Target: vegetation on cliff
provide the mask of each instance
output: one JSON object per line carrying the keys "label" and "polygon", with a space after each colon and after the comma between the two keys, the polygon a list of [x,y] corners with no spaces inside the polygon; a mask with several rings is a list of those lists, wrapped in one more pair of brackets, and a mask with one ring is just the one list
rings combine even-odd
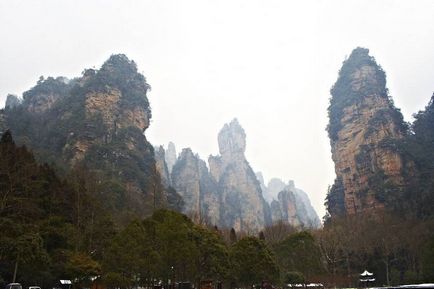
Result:
{"label": "vegetation on cliff", "polygon": [[322,254],[327,256],[327,267],[336,282],[348,281],[355,272],[364,270],[359,265],[370,266],[382,284],[411,283],[432,280],[432,252],[434,204],[434,96],[424,111],[417,113],[412,124],[405,123],[399,110],[394,105],[387,91],[385,73],[364,48],[356,48],[344,62],[337,81],[331,90],[332,97],[330,101],[328,131],[331,143],[337,178],[329,189],[325,203],[328,213],[325,219],[324,229],[319,233],[319,241]]}
{"label": "vegetation on cliff", "polygon": [[326,204],[329,214],[333,216],[341,216],[347,214],[354,214],[385,207],[398,211],[404,209],[403,205],[406,200],[405,193],[407,187],[415,185],[413,178],[414,170],[413,161],[406,152],[405,144],[409,134],[409,126],[403,120],[402,114],[394,105],[386,86],[386,78],[385,73],[370,54],[368,49],[358,47],[353,50],[349,58],[344,61],[337,80],[331,91],[332,96],[328,110],[329,114],[329,124],[327,128],[332,146],[332,152],[337,178],[334,184],[329,190],[326,200]]}
{"label": "vegetation on cliff", "polygon": [[434,93],[429,103],[424,110],[414,115],[415,119],[411,126],[411,132],[400,146],[408,158],[414,162],[416,169],[416,174],[413,178],[413,180],[405,191],[400,206],[404,208],[408,213],[419,218],[428,219],[434,217],[434,128]]}
{"label": "vegetation on cliff", "polygon": [[54,164],[65,175],[76,165],[82,165],[92,172],[98,180],[96,189],[106,208],[118,211],[120,221],[128,220],[132,215],[139,216],[149,215],[156,206],[178,206],[168,202],[179,198],[168,194],[177,194],[172,190],[165,190],[161,184],[160,177],[156,170],[153,149],[143,133],[149,125],[151,114],[147,93],[150,88],[144,76],[137,71],[137,65],[123,54],[111,56],[98,70],[86,69],[81,77],[70,80],[61,77],[45,79],[41,77],[36,86],[23,94],[23,103],[5,110],[5,125],[14,133],[17,143],[26,145],[34,151],[38,160]]}
{"label": "vegetation on cliff", "polygon": [[[327,129],[330,139],[333,141],[337,140],[339,131],[342,127],[341,121],[344,114],[344,108],[361,101],[366,95],[377,95],[386,98],[391,102],[386,85],[386,75],[383,69],[376,63],[375,58],[369,55],[369,49],[358,47],[352,51],[351,55],[344,62],[339,72],[338,79],[331,89],[330,92],[332,96],[330,100],[330,104],[328,108],[329,122]],[[354,86],[353,79],[354,72],[365,66],[372,67],[376,70],[374,71],[375,78],[368,82],[362,83],[357,87]]]}

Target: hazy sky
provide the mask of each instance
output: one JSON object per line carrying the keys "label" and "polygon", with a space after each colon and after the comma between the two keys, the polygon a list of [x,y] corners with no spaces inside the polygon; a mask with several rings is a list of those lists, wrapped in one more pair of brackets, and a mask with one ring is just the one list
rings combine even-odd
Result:
{"label": "hazy sky", "polygon": [[203,158],[218,153],[217,134],[225,122],[237,117],[247,133],[247,157],[255,171],[262,171],[267,181],[271,177],[295,180],[296,185],[307,192],[321,217],[324,213],[323,205],[327,188],[334,180],[334,167],[331,160],[330,147],[326,132],[329,90],[335,81],[342,62],[357,45],[367,47],[386,71],[390,93],[408,121],[411,115],[424,107],[434,91],[434,1],[360,0],[272,1],[268,0],[188,1],[175,0],[133,1],[38,1],[0,0],[0,103],[4,103],[7,93],[20,94],[35,84],[39,76],[79,76],[84,68],[99,67],[112,53],[124,53],[136,62],[152,87],[149,97],[153,111],[153,120],[146,134],[153,145],[174,141],[179,149],[189,146]]}

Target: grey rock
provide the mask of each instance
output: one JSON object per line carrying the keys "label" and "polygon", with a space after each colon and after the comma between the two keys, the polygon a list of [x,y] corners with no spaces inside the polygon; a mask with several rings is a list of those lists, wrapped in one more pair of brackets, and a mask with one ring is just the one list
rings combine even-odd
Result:
{"label": "grey rock", "polygon": [[160,175],[161,181],[164,187],[167,188],[171,185],[170,177],[169,173],[165,159],[165,151],[163,147],[164,146],[154,147],[154,155],[156,163],[156,167],[157,171]]}
{"label": "grey rock", "polygon": [[168,145],[167,152],[166,150],[165,158],[169,173],[171,173],[174,165],[175,165],[177,159],[177,155],[175,145],[173,142],[169,142]]}
{"label": "grey rock", "polygon": [[220,201],[217,193],[217,189],[213,180],[209,174],[206,164],[196,153],[195,155],[189,147],[182,150],[182,151],[173,168],[171,176],[173,187],[183,199],[184,203],[182,211],[191,217],[196,221],[215,225],[219,225]]}
{"label": "grey rock", "polygon": [[257,232],[271,222],[271,214],[268,205],[262,195],[261,185],[245,157],[244,153],[246,146],[246,134],[236,119],[235,119],[228,124],[225,124],[219,133],[218,138],[220,156],[210,156],[209,161],[211,176],[215,179],[222,202],[220,210],[220,222],[222,226],[238,230]]}
{"label": "grey rock", "polygon": [[16,95],[8,94],[6,100],[5,105],[5,109],[12,109],[17,106],[20,105],[21,101],[20,100]]}

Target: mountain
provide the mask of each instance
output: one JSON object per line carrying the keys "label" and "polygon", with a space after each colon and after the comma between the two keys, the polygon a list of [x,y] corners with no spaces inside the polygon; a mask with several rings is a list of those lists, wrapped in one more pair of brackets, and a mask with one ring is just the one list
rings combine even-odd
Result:
{"label": "mountain", "polygon": [[[228,228],[247,231],[259,231],[266,225],[271,224],[271,217],[268,205],[263,198],[260,185],[244,154],[246,142],[246,134],[235,118],[231,123],[224,125],[218,136],[219,149],[221,155],[209,157],[209,170],[206,162],[202,159],[189,148],[183,149],[172,168],[171,177],[171,186],[182,196],[184,203],[182,211],[197,221]],[[172,150],[172,156],[175,146],[169,144],[168,150]]]}
{"label": "mountain", "polygon": [[294,182],[290,180],[286,185],[281,179],[275,178],[269,179],[268,186],[263,185],[263,194],[269,196],[271,199],[270,203],[272,215],[272,220],[273,222],[283,221],[295,227],[302,226],[312,228],[318,228],[321,226],[321,222],[310,202],[308,195],[303,190],[296,188]]}
{"label": "mountain", "polygon": [[219,149],[220,155],[209,157],[210,174],[216,182],[219,190],[219,194],[222,202],[220,221],[223,226],[228,227],[232,227],[238,230],[242,230],[247,231],[251,230],[256,231],[261,229],[266,225],[271,224],[271,216],[268,205],[262,195],[260,184],[244,155],[246,146],[246,135],[236,118],[226,125],[219,132],[218,139]]}
{"label": "mountain", "polygon": [[17,103],[16,98],[8,97],[8,103],[4,111],[4,126],[11,130],[18,144],[24,144],[32,149],[39,160],[52,163],[65,172],[76,166],[82,166],[94,173],[98,180],[100,197],[106,206],[124,216],[136,215],[141,216],[148,215],[157,206],[166,206],[169,198],[161,183],[154,157],[154,149],[145,136],[145,132],[149,125],[151,114],[147,93],[150,87],[143,75],[138,73],[136,64],[124,55],[120,54],[111,56],[98,70],[90,69],[85,70],[82,76],[69,80],[63,77],[40,79],[34,87],[23,93],[23,100]]}
{"label": "mountain", "polygon": [[162,145],[158,147],[154,147],[154,154],[156,165],[156,169],[161,179],[161,182],[163,186],[167,188],[170,187],[171,183],[170,175],[167,163],[166,162],[166,154],[164,149]]}
{"label": "mountain", "polygon": [[173,142],[169,142],[167,150],[165,155],[165,159],[169,172],[170,173],[171,173],[177,159],[177,154],[175,145]]}
{"label": "mountain", "polygon": [[[246,135],[238,121],[235,119],[228,124],[225,124],[219,133],[218,138],[220,156],[210,156],[208,160],[209,170],[205,161],[203,160],[189,148],[184,148],[176,161],[170,174],[171,186],[181,195],[184,201],[182,211],[199,222],[240,230],[257,232],[274,221],[282,220],[295,226],[316,227],[320,226],[320,222],[306,194],[294,186],[291,182],[287,185],[278,179],[271,180],[268,189],[265,183],[261,172],[254,174],[244,154],[246,145]],[[292,198],[277,204],[279,212],[285,207],[292,206],[291,213],[294,218],[273,218],[269,203],[273,200],[272,196],[284,190],[288,191]],[[282,185],[276,192],[273,188],[273,183],[280,181]],[[165,157],[167,161],[167,152],[175,148],[174,143],[170,143]],[[161,154],[155,154],[160,156],[157,164],[163,159]]]}
{"label": "mountain", "polygon": [[220,225],[220,215],[221,205],[216,184],[210,175],[205,162],[196,153],[195,155],[189,147],[182,150],[182,151],[173,167],[171,177],[172,181],[172,185],[184,200],[183,212],[192,217],[192,219],[198,222],[203,222],[214,225]]}
{"label": "mountain", "polygon": [[[159,207],[167,207],[184,212],[197,221],[245,231],[258,231],[273,222],[269,203],[264,198],[268,191],[258,179],[245,156],[246,134],[236,119],[225,125],[218,134],[219,155],[209,157],[208,164],[190,149],[183,149],[178,157],[174,143],[169,143],[166,151],[163,146],[153,147],[145,137],[152,116],[147,94],[150,87],[143,75],[138,73],[136,64],[124,55],[113,55],[98,69],[86,69],[80,77],[69,79],[62,77],[41,77],[34,87],[23,93],[22,99],[8,94],[5,109],[0,110],[0,131],[11,130],[18,145],[24,145],[33,151],[38,161],[52,164],[63,178],[74,169],[79,170],[93,179],[90,183],[94,184],[93,192],[109,211],[113,211],[117,222],[126,222],[132,218],[147,216]],[[279,205],[282,211],[284,207],[294,206],[292,213],[297,221],[291,223],[306,225],[307,205],[294,189],[289,193],[293,198],[286,198],[287,203]]]}
{"label": "mountain", "polygon": [[16,95],[8,94],[6,99],[5,106],[6,109],[12,109],[20,104],[20,100],[19,99]]}
{"label": "mountain", "polygon": [[336,179],[328,194],[326,202],[328,211],[331,216],[350,215],[381,210],[391,202],[396,202],[403,194],[415,174],[414,162],[406,156],[405,150],[401,144],[405,142],[408,134],[408,128],[399,110],[395,107],[386,87],[386,74],[365,48],[355,48],[348,59],[344,61],[337,80],[331,90],[332,96],[328,110],[329,116],[328,132],[332,150],[332,158],[335,164]]}

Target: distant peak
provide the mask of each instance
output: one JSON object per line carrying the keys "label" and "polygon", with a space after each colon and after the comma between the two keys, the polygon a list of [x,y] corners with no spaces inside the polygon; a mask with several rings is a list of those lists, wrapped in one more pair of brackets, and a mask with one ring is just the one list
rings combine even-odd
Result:
{"label": "distant peak", "polygon": [[239,122],[237,118],[233,118],[231,122],[230,121],[230,125],[238,125],[239,127]]}
{"label": "distant peak", "polygon": [[218,137],[219,149],[220,153],[223,157],[226,156],[231,156],[235,154],[244,154],[246,145],[246,135],[244,130],[241,126],[235,117],[229,124],[225,124],[219,133]]}
{"label": "distant peak", "polygon": [[353,49],[350,55],[346,61],[345,59],[344,65],[342,69],[346,67],[350,67],[353,69],[359,69],[364,66],[368,65],[369,66],[373,66],[378,67],[378,65],[374,57],[369,54],[369,49],[361,47],[356,47],[358,48]]}
{"label": "distant peak", "polygon": [[104,66],[110,65],[119,66],[131,66],[136,68],[137,67],[134,61],[129,59],[125,54],[113,54],[109,57],[108,61],[107,59],[103,65]]}
{"label": "distant peak", "polygon": [[12,94],[8,94],[6,99],[5,108],[10,109],[8,108],[13,108],[19,105],[21,101],[20,100],[17,96]]}
{"label": "distant peak", "polygon": [[360,47],[356,47],[351,53],[350,57],[370,56],[369,55],[369,50],[368,48]]}
{"label": "distant peak", "polygon": [[189,148],[183,148],[181,152],[181,155],[194,155],[194,154],[191,148],[187,147]]}

